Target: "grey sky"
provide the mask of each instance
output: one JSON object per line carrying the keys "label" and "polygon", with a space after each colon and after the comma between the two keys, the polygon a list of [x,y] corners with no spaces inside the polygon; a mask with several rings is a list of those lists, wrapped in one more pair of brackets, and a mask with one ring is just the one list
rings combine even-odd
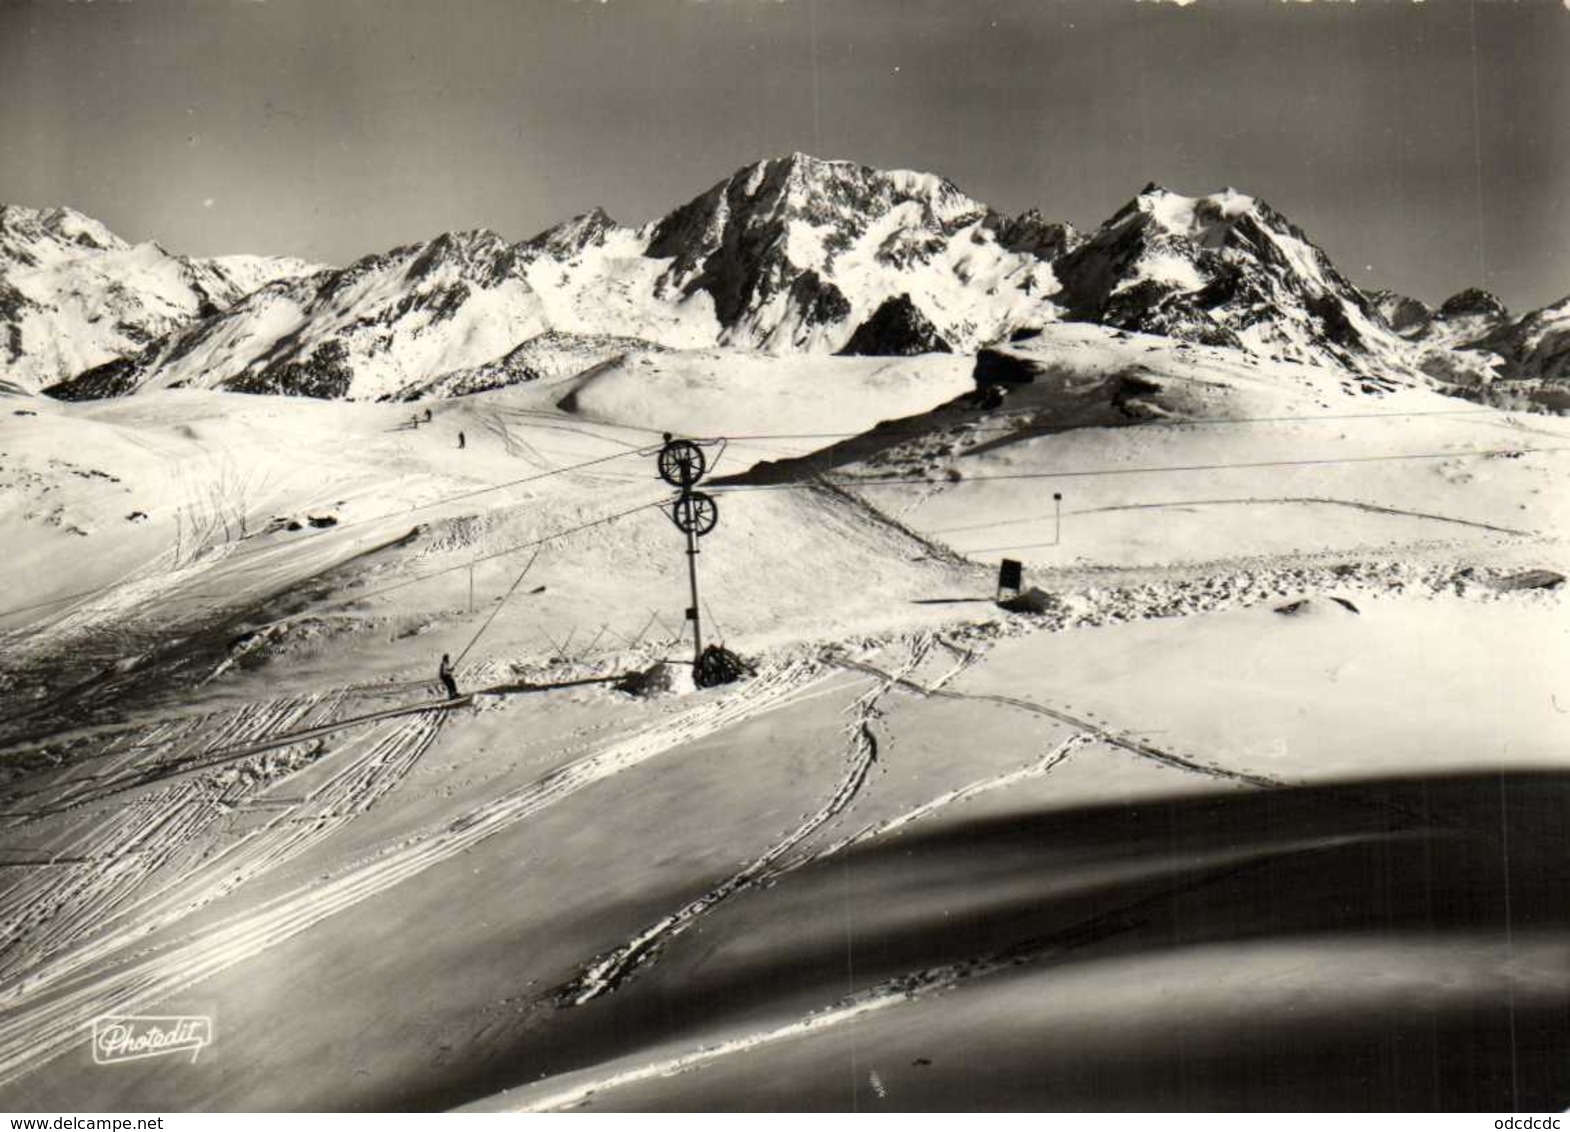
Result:
{"label": "grey sky", "polygon": [[193,254],[274,251],[337,263],[453,228],[490,227],[518,239],[598,203],[626,223],[653,219],[753,159],[796,151],[942,173],[993,206],[1095,225],[1151,179],[1192,194],[1230,184],[1263,197],[1304,227],[1356,281],[1437,300],[1467,285],[1484,284],[1520,311],[1570,294],[1570,11],[1557,0],[1365,0],[1361,3],[1200,0],[1190,6],[1102,0],[0,0],[0,201],[33,205],[72,204],[127,236]]}

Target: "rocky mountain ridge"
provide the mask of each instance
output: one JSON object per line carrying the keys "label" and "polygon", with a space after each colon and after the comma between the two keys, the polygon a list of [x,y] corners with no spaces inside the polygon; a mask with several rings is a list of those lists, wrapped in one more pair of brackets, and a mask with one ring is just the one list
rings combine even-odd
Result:
{"label": "rocky mountain ridge", "polygon": [[[1509,313],[1486,292],[1466,291],[1436,309],[1391,292],[1364,293],[1293,223],[1267,203],[1233,189],[1191,198],[1152,183],[1087,236],[1034,211],[1003,216],[937,175],[821,160],[800,153],[748,165],[655,222],[629,228],[598,207],[515,244],[488,230],[453,233],[365,257],[346,267],[278,277],[206,310],[49,390],[66,399],[121,395],[145,388],[192,386],[356,399],[454,395],[603,362],[620,350],[727,348],[782,354],[969,352],[1062,319],[1084,321],[1341,369],[1364,391],[1422,382],[1483,399],[1498,381],[1561,382],[1552,328],[1509,336]],[[116,239],[82,218],[75,235],[99,245]]]}
{"label": "rocky mountain ridge", "polygon": [[318,267],[293,258],[244,255],[196,258],[173,255],[154,243],[130,244],[101,223],[68,207],[43,210],[0,204],[0,380],[24,391],[36,390],[142,348],[166,334],[227,309],[245,295],[275,280],[300,278]]}

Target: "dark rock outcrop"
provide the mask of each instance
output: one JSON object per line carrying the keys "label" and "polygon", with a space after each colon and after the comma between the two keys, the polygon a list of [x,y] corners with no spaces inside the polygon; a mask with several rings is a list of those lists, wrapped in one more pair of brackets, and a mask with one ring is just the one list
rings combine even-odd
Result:
{"label": "dark rock outcrop", "polygon": [[1509,313],[1503,302],[1489,292],[1478,288],[1469,288],[1446,299],[1437,312],[1438,317],[1449,320],[1467,316],[1480,316],[1499,321],[1507,320]]}
{"label": "dark rock outcrop", "polygon": [[952,353],[951,347],[906,293],[884,301],[870,317],[858,327],[840,353],[846,355],[903,356],[927,353]]}

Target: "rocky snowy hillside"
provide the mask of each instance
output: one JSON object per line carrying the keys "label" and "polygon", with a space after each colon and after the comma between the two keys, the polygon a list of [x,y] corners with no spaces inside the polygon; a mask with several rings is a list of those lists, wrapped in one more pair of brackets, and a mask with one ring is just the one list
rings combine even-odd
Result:
{"label": "rocky snowy hillside", "polygon": [[667,348],[645,340],[611,335],[577,334],[552,330],[529,339],[499,358],[475,367],[453,371],[430,381],[416,382],[388,396],[389,400],[411,401],[462,396],[528,382],[572,377],[608,363],[631,357],[668,352]]}
{"label": "rocky snowy hillside", "polygon": [[199,387],[332,398],[379,396],[425,378],[491,361],[547,327],[539,299],[525,279],[519,251],[493,232],[475,231],[442,235],[430,241],[363,258],[344,269],[274,283],[251,294],[230,309],[153,342],[140,353],[88,371],[54,393],[69,400],[121,395],[143,388]]}
{"label": "rocky snowy hillside", "polygon": [[707,293],[721,328],[719,343],[784,351],[838,350],[888,301],[903,296],[943,339],[962,352],[986,343],[1020,323],[1056,315],[1045,299],[1056,287],[1048,262],[1074,239],[1072,230],[1029,215],[1011,222],[934,174],[888,171],[797,155],[749,166],[660,221],[651,232],[649,255],[672,261],[659,280],[665,293],[688,297]]}
{"label": "rocky snowy hillside", "polygon": [[1422,301],[1389,289],[1365,291],[1366,297],[1393,330],[1404,336],[1416,328],[1426,325],[1435,315],[1435,309]]}
{"label": "rocky snowy hillside", "polygon": [[1570,409],[1570,297],[1514,320],[1502,302],[1489,293],[1473,287],[1447,299],[1437,310],[1393,292],[1378,292],[1368,295],[1395,331],[1414,345],[1416,365],[1442,390],[1502,407],[1557,412]]}
{"label": "rocky snowy hillside", "polygon": [[1482,343],[1482,347],[1499,351],[1506,361],[1505,379],[1519,381],[1570,382],[1570,296],[1555,304],[1530,313],[1514,324],[1504,327]]}
{"label": "rocky snowy hillside", "polygon": [[1203,197],[1186,197],[1152,183],[1107,222],[1081,247],[1060,258],[1054,267],[1063,285],[1062,300],[1071,318],[1302,362],[1329,363],[1376,380],[1411,377],[1408,346],[1392,330],[1375,304],[1338,271],[1325,254],[1296,226],[1264,202],[1231,189]]}
{"label": "rocky snowy hillside", "polygon": [[91,367],[137,351],[156,338],[223,310],[246,294],[274,280],[299,277],[318,269],[296,259],[244,255],[197,259],[172,255],[153,242],[131,245],[97,221],[71,209],[36,210],[13,205],[0,205],[0,381],[30,392],[75,375]]}
{"label": "rocky snowy hillside", "polygon": [[1529,313],[1517,321],[1499,326],[1490,334],[1459,353],[1479,357],[1492,369],[1492,379],[1486,391],[1490,403],[1517,408],[1537,408],[1560,413],[1570,411],[1570,296],[1552,305]]}

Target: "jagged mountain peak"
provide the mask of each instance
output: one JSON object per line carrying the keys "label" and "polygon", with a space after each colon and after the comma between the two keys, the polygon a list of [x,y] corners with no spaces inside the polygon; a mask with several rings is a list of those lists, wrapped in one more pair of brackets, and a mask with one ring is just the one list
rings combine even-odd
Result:
{"label": "jagged mountain peak", "polygon": [[1501,407],[1543,410],[1570,415],[1570,296],[1512,321],[1494,312],[1504,309],[1484,291],[1462,305],[1479,313],[1457,315],[1452,319],[1436,320],[1436,338],[1443,342],[1444,332],[1454,329],[1457,348],[1432,350],[1422,358],[1426,369],[1437,378],[1468,387],[1467,394]]}
{"label": "jagged mountain peak", "polygon": [[753,175],[759,170],[783,169],[785,181],[798,196],[826,192],[832,194],[846,186],[859,184],[886,187],[890,195],[909,200],[926,200],[938,211],[955,206],[964,211],[974,211],[981,206],[949,180],[937,174],[907,169],[884,170],[850,161],[818,158],[798,151],[786,157],[758,163],[743,172]]}
{"label": "jagged mountain peak", "polygon": [[596,206],[590,210],[551,227],[523,242],[522,248],[531,253],[564,258],[579,254],[588,247],[603,246],[608,235],[621,227],[602,207]]}
{"label": "jagged mountain peak", "polygon": [[510,243],[492,229],[474,229],[441,233],[427,242],[415,256],[408,269],[408,277],[412,280],[423,278],[443,269],[460,274],[471,274],[478,272],[487,277],[511,270],[514,253]]}
{"label": "jagged mountain peak", "polygon": [[990,214],[989,220],[1001,245],[1007,250],[1029,254],[1049,263],[1082,244],[1085,237],[1069,222],[1048,221],[1038,209],[1032,208],[1014,218],[997,213]]}
{"label": "jagged mountain peak", "polygon": [[448,260],[469,261],[491,257],[508,249],[511,245],[504,237],[487,227],[443,232],[426,241],[420,254]]}
{"label": "jagged mountain peak", "polygon": [[[1477,359],[1469,354],[1455,351],[1467,351],[1510,324],[1510,315],[1502,302],[1487,291],[1475,287],[1466,289],[1450,297],[1436,311],[1419,305],[1420,310],[1391,311],[1382,303],[1380,309],[1397,333],[1420,348],[1417,363],[1424,372],[1448,384],[1469,384],[1478,372]],[[1407,319],[1399,317],[1402,313],[1411,314]]]}
{"label": "jagged mountain peak", "polygon": [[898,296],[888,299],[856,330],[840,353],[845,355],[904,356],[926,353],[951,353],[950,347],[906,292]]}
{"label": "jagged mountain peak", "polygon": [[132,246],[101,222],[68,206],[59,206],[47,209],[36,209],[18,205],[0,204],[0,241],[47,241],[60,246],[92,252],[124,249]]}
{"label": "jagged mountain peak", "polygon": [[427,282],[492,279],[513,271],[515,256],[513,245],[492,229],[479,228],[440,233],[426,240],[368,254],[341,268],[319,270],[316,282],[320,294],[342,293],[366,279],[393,272],[409,285],[418,287]]}
{"label": "jagged mountain peak", "polygon": [[1451,296],[1442,303],[1438,311],[1438,317],[1449,320],[1467,316],[1480,316],[1499,321],[1508,319],[1509,313],[1504,303],[1491,293],[1473,286]]}
{"label": "jagged mountain peak", "polygon": [[427,245],[460,251],[479,249],[489,249],[508,246],[508,241],[492,229],[481,227],[480,228],[457,230],[443,232],[427,241]]}
{"label": "jagged mountain peak", "polygon": [[1186,238],[1208,248],[1216,248],[1225,242],[1234,225],[1244,217],[1255,213],[1260,201],[1231,187],[1200,196],[1188,196],[1151,182],[1135,199],[1127,213],[1143,217],[1166,234]]}
{"label": "jagged mountain peak", "polygon": [[[795,153],[748,164],[650,227],[647,255],[670,262],[660,279],[660,293],[687,302],[706,295],[722,329],[720,343],[786,350],[837,349],[883,301],[909,291],[947,339],[964,346],[1009,329],[1003,324],[1045,317],[1039,308],[1056,284],[1040,256],[1002,246],[994,213],[938,174],[884,169]],[[991,280],[982,291],[999,299],[965,311],[958,295],[980,277]]]}
{"label": "jagged mountain peak", "polygon": [[1231,187],[1195,197],[1152,183],[1107,221],[1084,244],[1057,260],[1053,267],[1064,287],[1060,298],[1074,318],[1303,361],[1328,362],[1359,373],[1409,372],[1401,342],[1390,330],[1374,303],[1347,280],[1301,229],[1261,199]]}
{"label": "jagged mountain peak", "polygon": [[1379,289],[1365,292],[1366,297],[1393,330],[1402,335],[1419,332],[1431,322],[1436,313],[1434,309],[1421,301],[1389,289]]}
{"label": "jagged mountain peak", "polygon": [[960,191],[953,183],[939,175],[908,170],[882,170],[848,161],[823,159],[797,152],[781,158],[766,159],[746,165],[657,224],[653,244],[659,246],[693,234],[695,222],[702,222],[705,234],[720,236],[723,225],[737,217],[746,227],[757,228],[799,221],[816,227],[837,222],[856,226],[873,216],[903,203],[923,207],[940,226],[985,214],[985,207]]}

